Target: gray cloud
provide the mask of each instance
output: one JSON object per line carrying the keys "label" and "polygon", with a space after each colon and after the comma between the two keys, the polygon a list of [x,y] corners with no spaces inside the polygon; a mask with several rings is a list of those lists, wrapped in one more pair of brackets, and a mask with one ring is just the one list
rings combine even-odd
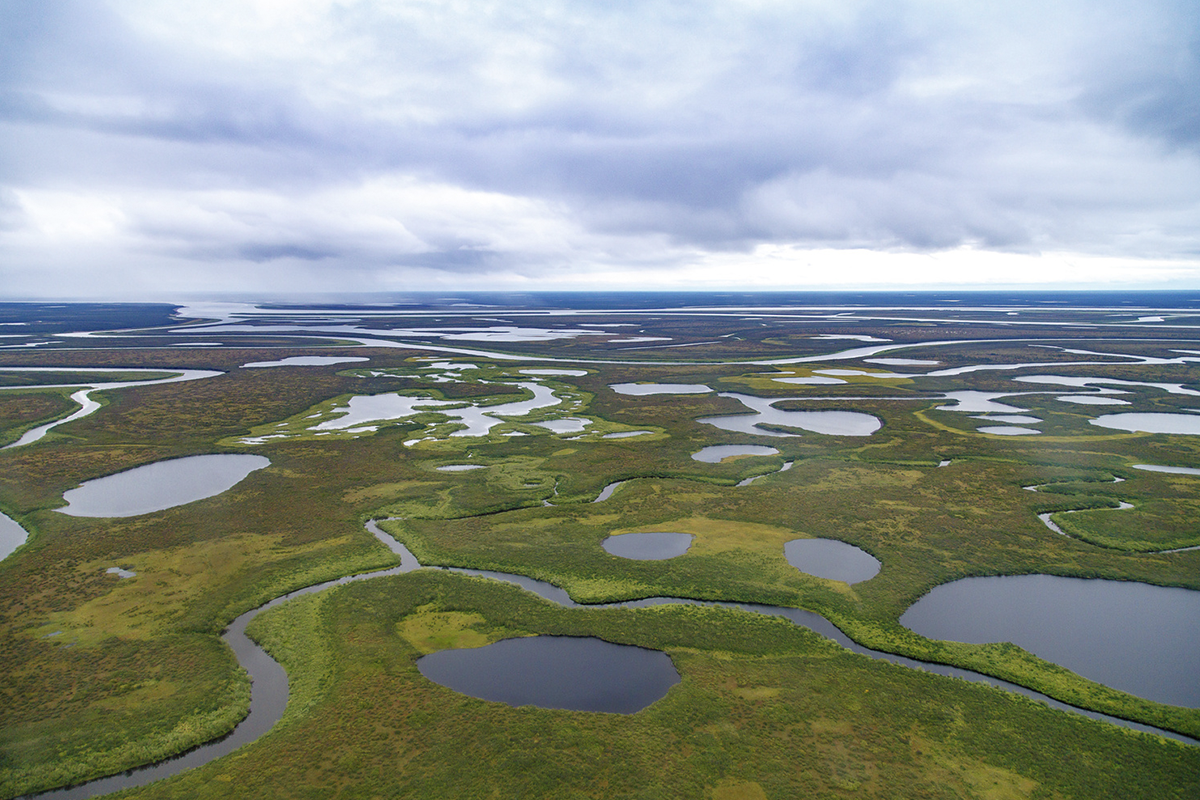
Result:
{"label": "gray cloud", "polygon": [[425,5],[383,2],[301,3],[272,19],[270,5],[215,2],[192,7],[0,2],[0,248],[6,276],[34,285],[34,271],[80,259],[193,268],[304,264],[318,282],[321,270],[507,272],[533,277],[554,269],[614,264],[685,265],[707,253],[748,253],[762,245],[928,251],[962,247],[1018,253],[1060,251],[1128,258],[1194,258],[1200,250],[1200,151],[1200,22],[1189,2],[1013,4],[874,3]]}

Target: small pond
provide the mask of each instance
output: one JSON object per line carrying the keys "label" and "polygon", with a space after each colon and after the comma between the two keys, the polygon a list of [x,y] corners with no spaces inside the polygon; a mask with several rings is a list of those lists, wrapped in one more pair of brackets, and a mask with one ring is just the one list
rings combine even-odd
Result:
{"label": "small pond", "polygon": [[582,432],[590,424],[590,420],[579,418],[564,418],[562,419],[545,421],[533,423],[533,425],[544,428],[552,432],[561,434]]}
{"label": "small pond", "polygon": [[900,624],[927,638],[975,643],[1010,642],[1094,681],[1158,702],[1194,708],[1200,707],[1200,647],[1200,592],[1127,581],[1091,580],[1044,575],[967,578],[934,588],[903,614]]}
{"label": "small pond", "polygon": [[25,542],[28,534],[18,523],[0,512],[0,559],[7,557]]}
{"label": "small pond", "polygon": [[634,560],[666,560],[683,555],[689,548],[694,538],[691,534],[672,532],[649,532],[620,534],[606,538],[602,544],[603,549],[614,556]]}
{"label": "small pond", "polygon": [[868,553],[854,546],[841,541],[817,538],[813,539],[795,539],[784,544],[784,554],[789,564],[807,574],[830,580],[842,581],[852,584],[867,580],[875,576],[880,570],[880,562]]}
{"label": "small pond", "polygon": [[644,396],[660,394],[696,394],[712,392],[711,388],[705,385],[695,384],[669,384],[647,383],[610,384],[610,388],[619,394],[634,396]]}
{"label": "small pond", "polygon": [[170,508],[214,496],[230,489],[251,473],[270,464],[269,459],[262,456],[238,454],[219,454],[195,456],[158,462],[86,482],[79,487],[63,493],[68,506],[56,510],[67,515],[82,517],[129,517]]}
{"label": "small pond", "polygon": [[989,415],[987,416],[975,416],[971,418],[975,419],[1010,424],[1029,424],[1041,422],[1042,418],[1026,415]]}
{"label": "small pond", "polygon": [[416,664],[425,677],[441,685],[476,698],[515,706],[530,705],[546,708],[629,714],[637,712],[662,698],[681,679],[671,660],[664,652],[582,637],[535,636],[502,640],[481,648],[446,650],[423,656]]}
{"label": "small pond", "polygon": [[1033,435],[1042,433],[1039,430],[1030,428],[1014,426],[984,426],[977,429],[977,432],[994,435],[1013,436]]}
{"label": "small pond", "polygon": [[807,377],[796,377],[774,378],[773,380],[779,383],[797,385],[827,385],[844,384],[848,381],[838,378],[823,376],[809,376]]}
{"label": "small pond", "polygon": [[765,456],[778,454],[779,450],[774,447],[750,445],[718,445],[706,447],[690,456],[694,460],[706,463],[718,463],[727,458],[742,456]]}
{"label": "small pond", "polygon": [[486,465],[468,464],[457,464],[455,465],[449,465],[439,466],[435,468],[437,471],[448,472],[458,472],[469,471],[486,468]]}
{"label": "small pond", "polygon": [[1200,435],[1200,415],[1165,413],[1119,413],[1105,415],[1089,421],[1091,424],[1106,428],[1136,432],[1195,435]]}
{"label": "small pond", "polygon": [[627,431],[604,434],[602,438],[607,439],[621,439],[634,437],[653,433],[652,431],[644,430],[636,430],[632,431]]}

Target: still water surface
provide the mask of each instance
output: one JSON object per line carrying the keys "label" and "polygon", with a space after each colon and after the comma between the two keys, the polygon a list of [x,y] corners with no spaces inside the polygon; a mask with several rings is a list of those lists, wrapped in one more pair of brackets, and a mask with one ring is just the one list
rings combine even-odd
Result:
{"label": "still water surface", "polygon": [[1195,435],[1200,435],[1200,415],[1165,413],[1120,413],[1102,416],[1089,422],[1092,424],[1105,428],[1137,432]]}
{"label": "still water surface", "polygon": [[900,617],[902,625],[927,638],[977,643],[1010,641],[1050,662],[1059,664],[1087,678],[1153,701],[1200,709],[1200,592],[1133,582],[1071,578],[1047,575],[967,578],[934,588]]}
{"label": "still water surface", "polygon": [[699,422],[710,424],[727,431],[764,436],[793,436],[798,435],[769,429],[761,426],[770,425],[789,427],[827,435],[854,436],[870,436],[883,425],[879,419],[869,414],[858,412],[827,410],[813,411],[788,411],[775,408],[774,404],[793,398],[763,398],[737,393],[720,393],[719,397],[726,397],[736,399],[755,413],[699,418]]}
{"label": "still water surface", "polygon": [[589,637],[534,636],[502,640],[481,648],[446,650],[426,655],[417,661],[418,670],[428,679],[469,696],[516,706],[529,705],[546,708],[629,714],[637,712],[664,696],[671,687],[680,682],[680,677],[669,656],[660,651],[612,643]]}
{"label": "still water surface", "polygon": [[602,544],[603,549],[612,555],[633,560],[664,560],[674,558],[687,552],[694,538],[691,534],[675,532],[645,532],[620,534],[606,538]]}
{"label": "still water surface", "polygon": [[0,512],[0,560],[8,556],[27,540],[27,532],[16,522]]}
{"label": "still water surface", "polygon": [[166,509],[214,496],[230,489],[251,473],[270,465],[270,460],[263,456],[240,454],[216,454],[187,457],[152,463],[119,473],[85,482],[79,487],[63,493],[68,506],[56,510],[67,515],[81,517],[128,517]]}
{"label": "still water surface", "polygon": [[797,539],[785,543],[784,551],[787,562],[804,573],[831,580],[843,581],[849,584],[865,581],[875,576],[880,570],[880,562],[868,553],[850,544],[835,540],[817,538],[813,539]]}
{"label": "still water surface", "polygon": [[703,448],[692,455],[692,459],[705,463],[719,463],[727,458],[743,456],[765,456],[778,454],[779,450],[774,447],[750,445],[716,445]]}

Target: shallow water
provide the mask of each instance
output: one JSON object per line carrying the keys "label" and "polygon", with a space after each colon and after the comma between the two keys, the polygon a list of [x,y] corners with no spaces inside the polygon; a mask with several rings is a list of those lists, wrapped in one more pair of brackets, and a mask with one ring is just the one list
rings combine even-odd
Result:
{"label": "shallow water", "polygon": [[[52,800],[77,800],[142,785],[190,770],[230,753],[266,734],[282,716],[288,699],[288,682],[285,670],[244,634],[247,624],[260,613],[297,597],[358,581],[403,574],[423,567],[406,547],[381,530],[373,519],[366,524],[368,531],[400,558],[399,566],[320,583],[283,595],[237,617],[221,637],[233,650],[240,666],[246,669],[252,679],[250,712],[229,736],[201,746],[178,757],[89,782],[73,788],[50,791],[39,796]],[[1135,730],[1150,732],[1196,746],[1200,741],[1146,725],[1070,706],[1024,687],[964,669],[917,660],[864,647],[850,639],[834,625],[816,613],[800,609],[757,604],[656,597],[641,600],[591,606],[595,608],[641,608],[669,604],[732,609],[781,617],[830,639],[853,652],[907,667],[984,684],[1036,699],[1051,707]],[[565,607],[580,608],[564,590],[552,584],[525,576],[483,570],[429,567],[511,583],[538,596]]]}
{"label": "shallow water", "polygon": [[853,436],[869,436],[881,427],[880,419],[861,412],[839,411],[786,411],[774,408],[773,404],[792,398],[763,398],[735,393],[720,393],[719,397],[728,397],[736,399],[756,413],[699,418],[699,422],[710,424],[727,431],[762,436],[794,436],[799,435],[766,429],[760,426],[765,424],[785,426],[828,435]]}
{"label": "shallow water", "polygon": [[798,385],[829,385],[844,384],[848,381],[838,378],[823,376],[811,376],[807,377],[773,378],[774,382],[785,384]]}
{"label": "shallow water", "polygon": [[230,489],[251,473],[270,465],[270,460],[263,456],[239,454],[217,454],[186,457],[153,463],[119,473],[92,480],[64,493],[67,507],[55,509],[61,513],[79,517],[129,517],[161,510],[212,497]]}
{"label": "shallow water", "polygon": [[669,656],[660,651],[612,643],[590,637],[534,636],[501,640],[485,647],[439,651],[420,658],[416,665],[425,678],[469,696],[515,706],[531,705],[543,708],[628,714],[637,712],[663,697],[671,687],[680,682],[680,677]]}
{"label": "shallow water", "polygon": [[28,533],[18,523],[0,512],[0,560],[4,559],[27,541]]}
{"label": "shallow water", "polygon": [[977,416],[971,417],[974,419],[1011,424],[1029,424],[1041,422],[1043,420],[1036,417],[1025,415],[990,415],[986,416]]}
{"label": "shallow water", "polygon": [[460,464],[456,465],[448,465],[436,467],[435,470],[443,472],[458,472],[469,471],[486,468],[486,465],[464,464]]}
{"label": "shallow water", "polygon": [[633,560],[665,560],[677,557],[686,553],[695,537],[691,534],[672,532],[645,532],[620,534],[606,538],[602,544],[603,549],[612,555]]}
{"label": "shallow water", "polygon": [[1017,396],[1013,393],[986,392],[969,390],[947,392],[943,395],[943,399],[955,401],[955,405],[938,406],[936,410],[975,413],[1006,413],[1011,412],[1018,413],[1026,411],[1020,408],[1000,403],[994,402],[995,398]]}
{"label": "shallow water", "polygon": [[1154,701],[1193,708],[1200,707],[1200,647],[1200,592],[1125,581],[1091,580],[1044,575],[1024,575],[964,579],[937,587],[911,607],[900,619],[902,624],[927,638],[979,643],[1008,641],[1092,680]]}
{"label": "shallow water", "polygon": [[538,369],[521,369],[520,373],[533,376],[561,376],[578,377],[588,375],[588,370],[566,369],[536,368]]}
{"label": "shallow water", "polygon": [[[1140,386],[1157,388],[1172,394],[1200,396],[1200,391],[1189,389],[1181,384],[1171,383],[1134,381],[1095,377],[1087,377],[1048,375],[1017,376],[1013,380],[1020,382],[1059,385],[1073,387],[1085,387],[1095,384],[1129,386]],[[1112,392],[1114,390],[1105,390],[1100,391]]]}
{"label": "shallow water", "polygon": [[535,425],[560,434],[582,432],[590,424],[590,420],[578,418],[565,418],[563,419],[546,421],[533,423]]}
{"label": "shallow water", "polygon": [[1140,464],[1133,464],[1133,468],[1146,471],[1175,474],[1195,476],[1200,476],[1200,469],[1183,467]]}
{"label": "shallow water", "polygon": [[648,383],[627,383],[623,384],[611,384],[610,388],[620,394],[634,396],[644,396],[660,394],[694,394],[707,393],[713,391],[709,386],[697,384],[670,384]]}
{"label": "shallow water", "polygon": [[787,542],[784,547],[784,554],[789,564],[807,574],[826,579],[841,581],[852,584],[870,579],[880,571],[881,563],[868,553],[850,544],[836,540],[818,539],[798,539]]}
{"label": "shallow water", "polygon": [[1136,432],[1192,435],[1200,435],[1200,415],[1165,413],[1121,413],[1105,415],[1089,421],[1091,424],[1106,428]]}
{"label": "shallow water", "polygon": [[1082,405],[1130,405],[1129,401],[1111,397],[1096,395],[1061,395],[1054,398],[1058,401]]}
{"label": "shallow water", "polygon": [[533,395],[530,399],[496,405],[476,406],[457,401],[443,401],[394,393],[350,397],[346,405],[333,411],[339,416],[310,427],[312,431],[350,430],[365,423],[399,420],[430,410],[467,426],[451,433],[450,437],[485,437],[491,429],[503,421],[500,417],[521,417],[535,410],[561,404],[561,400],[554,396],[552,389],[539,383],[521,382],[514,385],[529,391]]}
{"label": "shallow water", "polygon": [[616,432],[602,435],[602,438],[607,439],[622,439],[635,437],[652,433],[652,431],[644,430],[637,430],[633,431]]}
{"label": "shallow water", "polygon": [[694,460],[706,463],[719,463],[727,458],[742,456],[765,456],[778,454],[779,450],[773,447],[750,445],[717,445],[706,447],[690,456]]}
{"label": "shallow water", "polygon": [[367,362],[370,358],[362,357],[314,356],[293,356],[274,361],[253,362],[242,364],[242,368],[263,368],[297,366],[320,366],[344,363]]}
{"label": "shallow water", "polygon": [[977,429],[977,432],[994,435],[1013,436],[1036,435],[1042,432],[1038,430],[1024,427],[1010,426],[984,426]]}
{"label": "shallow water", "polygon": [[919,359],[895,357],[883,357],[881,358],[868,358],[863,360],[867,363],[870,363],[891,366],[935,366],[943,362],[936,360]]}

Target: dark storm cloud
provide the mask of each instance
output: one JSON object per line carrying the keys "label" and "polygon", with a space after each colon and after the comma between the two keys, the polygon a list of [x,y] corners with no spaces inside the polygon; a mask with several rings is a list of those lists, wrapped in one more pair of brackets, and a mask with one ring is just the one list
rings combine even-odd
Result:
{"label": "dark storm cloud", "polygon": [[431,4],[372,2],[214,3],[195,6],[0,2],[0,246],[12,274],[74,259],[166,261],[194,266],[305,262],[313,269],[509,270],[533,276],[553,267],[607,263],[683,264],[698,254],[747,252],[760,245],[930,251],[963,246],[1010,252],[1069,251],[1102,256],[1183,258],[1200,250],[1194,219],[1200,205],[1198,19],[1189,3],[861,3]]}

